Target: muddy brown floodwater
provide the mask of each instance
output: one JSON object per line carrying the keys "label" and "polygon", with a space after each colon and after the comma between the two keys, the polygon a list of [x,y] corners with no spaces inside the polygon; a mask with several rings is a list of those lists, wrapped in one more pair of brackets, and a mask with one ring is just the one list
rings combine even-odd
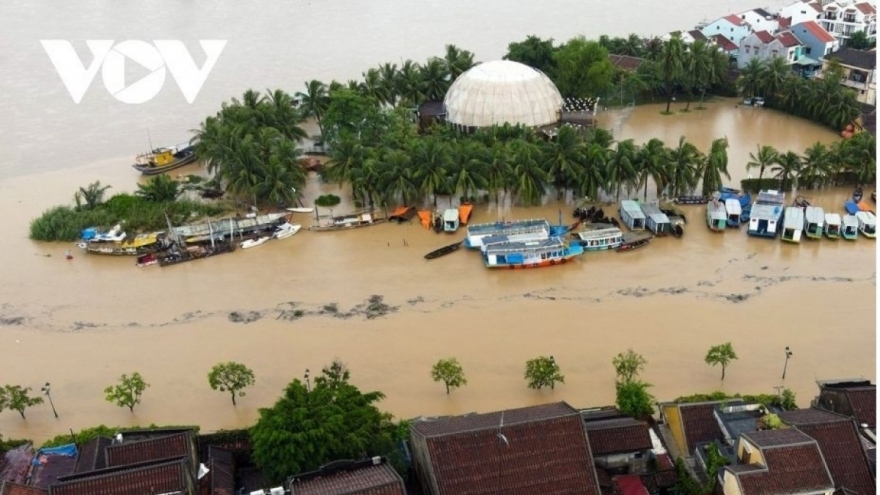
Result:
{"label": "muddy brown floodwater", "polygon": [[[41,439],[90,425],[200,424],[206,431],[250,425],[260,408],[272,404],[287,382],[338,358],[349,364],[355,385],[387,393],[381,406],[398,417],[471,412],[564,400],[579,408],[614,403],[612,356],[631,347],[648,359],[645,377],[661,401],[696,392],[772,393],[781,381],[786,345],[794,351],[784,384],[796,392],[803,407],[814,396],[816,379],[840,377],[875,378],[876,265],[874,240],[801,242],[800,246],[746,236],[744,229],[715,234],[705,228],[703,207],[683,207],[689,220],[684,238],[656,238],[648,247],[631,253],[591,252],[566,265],[531,271],[489,271],[476,253],[463,251],[429,262],[422,255],[463,236],[431,233],[417,224],[385,224],[348,232],[302,232],[291,238],[226,256],[176,266],[136,268],[132,259],[83,255],[66,262],[62,254],[73,245],[33,243],[26,238],[29,220],[51,205],[69,201],[76,186],[98,179],[120,191],[133,188],[137,179],[123,157],[111,157],[78,169],[12,178],[0,182],[0,209],[5,215],[7,236],[0,266],[0,381],[38,388],[48,380],[61,419],[55,420],[48,405],[29,409],[27,422],[10,412],[0,414],[0,431],[5,436]],[[641,142],[655,136],[673,144],[682,133],[704,150],[714,136],[729,136],[732,185],[745,176],[744,162],[758,143],[801,151],[815,141],[834,142],[833,132],[766,110],[736,107],[725,99],[702,112],[664,117],[657,106],[640,107],[621,119],[614,134]],[[227,395],[209,390],[206,374],[214,363],[237,360],[255,369],[257,383],[234,409]],[[151,385],[133,415],[104,401],[102,390],[120,375],[138,370]],[[522,377],[525,360],[542,354],[555,356],[567,380],[553,391],[529,391]],[[477,207],[473,222],[542,216],[555,221],[560,210],[569,223],[571,205],[549,204],[541,208]],[[430,364],[449,355],[459,358],[470,383],[449,395],[429,378]],[[739,356],[722,383],[719,370],[702,362],[708,347],[731,340]],[[849,189],[805,193],[826,210],[840,212]],[[386,315],[370,319],[363,305],[375,294],[388,306]],[[306,197],[339,190],[310,179]],[[309,225],[315,217],[297,214],[297,220]]]}

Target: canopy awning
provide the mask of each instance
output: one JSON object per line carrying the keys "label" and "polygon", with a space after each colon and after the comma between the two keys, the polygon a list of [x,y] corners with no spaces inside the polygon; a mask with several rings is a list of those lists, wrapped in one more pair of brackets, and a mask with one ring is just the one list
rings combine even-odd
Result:
{"label": "canopy awning", "polygon": [[822,62],[812,58],[804,56],[795,61],[794,64],[804,66],[822,65]]}

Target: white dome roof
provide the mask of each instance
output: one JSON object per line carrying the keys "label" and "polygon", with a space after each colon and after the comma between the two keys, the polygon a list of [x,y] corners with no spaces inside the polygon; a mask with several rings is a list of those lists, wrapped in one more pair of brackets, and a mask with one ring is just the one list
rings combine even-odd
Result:
{"label": "white dome roof", "polygon": [[496,124],[522,124],[528,126],[540,126],[558,122],[563,101],[559,92],[551,80],[541,72],[524,64],[503,60],[483,63],[473,67],[459,76],[450,87],[444,100],[447,122],[470,127],[486,127]]}

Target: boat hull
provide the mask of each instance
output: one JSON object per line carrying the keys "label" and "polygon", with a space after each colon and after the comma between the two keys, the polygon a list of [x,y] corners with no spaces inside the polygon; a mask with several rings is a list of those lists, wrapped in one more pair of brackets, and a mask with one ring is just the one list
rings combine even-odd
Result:
{"label": "boat hull", "polygon": [[582,253],[582,249],[580,253],[571,253],[558,258],[549,259],[534,263],[512,264],[492,264],[486,263],[487,268],[516,269],[537,268],[554,266],[568,263],[569,260]]}
{"label": "boat hull", "polygon": [[196,157],[194,153],[185,157],[163,166],[154,167],[140,164],[133,164],[132,167],[143,175],[150,176],[158,175],[184,166],[192,163],[196,161]]}

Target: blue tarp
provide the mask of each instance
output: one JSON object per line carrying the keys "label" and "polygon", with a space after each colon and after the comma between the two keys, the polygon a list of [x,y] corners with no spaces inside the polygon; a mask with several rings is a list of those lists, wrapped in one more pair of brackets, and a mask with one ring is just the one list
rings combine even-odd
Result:
{"label": "blue tarp", "polygon": [[87,241],[92,239],[96,237],[97,235],[97,229],[93,228],[86,228],[88,229],[83,229],[81,232],[81,236],[82,240]]}
{"label": "blue tarp", "polygon": [[855,215],[856,213],[860,211],[860,209],[856,203],[852,201],[847,201],[843,204],[846,210],[849,214]]}
{"label": "blue tarp", "polygon": [[43,448],[38,450],[32,462],[35,466],[40,464],[39,458],[42,456],[49,456],[54,455],[72,457],[76,457],[78,453],[75,444],[67,444],[59,447]]}

